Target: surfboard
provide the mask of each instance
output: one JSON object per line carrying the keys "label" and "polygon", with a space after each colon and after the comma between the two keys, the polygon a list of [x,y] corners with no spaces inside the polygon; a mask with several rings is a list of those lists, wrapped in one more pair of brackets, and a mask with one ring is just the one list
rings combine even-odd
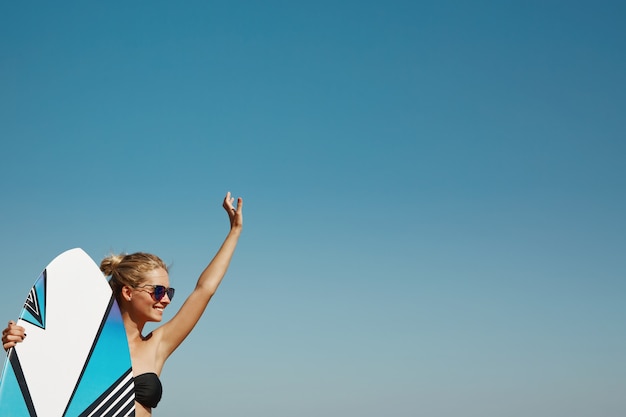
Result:
{"label": "surfboard", "polygon": [[91,417],[102,416],[121,417],[134,416],[134,391],[131,362],[127,340],[120,311],[107,281],[94,261],[79,247],[60,254],[43,270],[30,291],[18,319],[17,324],[24,327],[27,335],[24,341],[8,351],[0,379],[0,416],[23,417]]}

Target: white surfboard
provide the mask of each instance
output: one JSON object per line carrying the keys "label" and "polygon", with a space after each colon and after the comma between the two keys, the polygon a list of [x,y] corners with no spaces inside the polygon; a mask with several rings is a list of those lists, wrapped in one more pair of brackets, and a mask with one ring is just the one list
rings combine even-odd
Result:
{"label": "white surfboard", "polygon": [[81,249],[76,248],[62,253],[46,267],[31,289],[17,323],[25,328],[27,336],[24,342],[9,350],[0,379],[0,416],[29,417],[41,417],[134,416],[134,389],[128,344],[119,308],[112,294],[111,288],[95,262]]}

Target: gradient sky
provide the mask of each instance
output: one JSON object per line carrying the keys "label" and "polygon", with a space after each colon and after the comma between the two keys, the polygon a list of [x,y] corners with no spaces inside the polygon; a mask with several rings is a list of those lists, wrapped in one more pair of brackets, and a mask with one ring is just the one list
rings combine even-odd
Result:
{"label": "gradient sky", "polygon": [[172,264],[170,279],[178,294],[165,316],[171,317],[225,237],[229,225],[220,203],[227,190],[245,199],[245,229],[230,271],[197,328],[166,365],[162,377],[165,395],[154,416],[289,417],[474,417],[623,417],[626,413],[626,219],[626,29],[626,6],[620,1],[266,1],[4,2],[0,8],[0,261],[2,265],[0,319],[15,319],[34,280],[49,261],[68,248],[82,247],[97,261],[112,251],[149,251]]}

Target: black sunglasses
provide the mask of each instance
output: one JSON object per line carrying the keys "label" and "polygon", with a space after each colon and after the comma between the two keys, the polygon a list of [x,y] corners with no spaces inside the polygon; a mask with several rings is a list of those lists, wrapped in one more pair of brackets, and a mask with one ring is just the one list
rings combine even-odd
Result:
{"label": "black sunglasses", "polygon": [[175,293],[175,289],[174,288],[170,288],[160,285],[142,285],[144,286],[134,287],[137,288],[153,287],[153,291],[152,293],[156,301],[159,301],[167,294],[170,301],[173,299]]}

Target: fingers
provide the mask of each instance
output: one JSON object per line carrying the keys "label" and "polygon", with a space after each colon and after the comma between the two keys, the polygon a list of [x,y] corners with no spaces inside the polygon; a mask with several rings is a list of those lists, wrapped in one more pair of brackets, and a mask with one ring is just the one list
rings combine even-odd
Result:
{"label": "fingers", "polygon": [[241,228],[243,221],[243,215],[242,211],[243,203],[243,199],[240,197],[237,198],[237,207],[232,206],[235,200],[232,196],[230,192],[228,192],[224,200],[223,207],[227,212],[230,219],[231,228]]}
{"label": "fingers", "polygon": [[13,347],[18,343],[22,342],[26,336],[25,329],[21,326],[17,326],[14,321],[9,321],[7,328],[2,331],[2,337],[3,349],[7,350]]}
{"label": "fingers", "polygon": [[8,326],[7,328],[3,330],[2,335],[3,339],[6,337],[10,337],[14,336],[19,337],[23,339],[26,336],[24,327],[16,325],[14,321],[9,321]]}
{"label": "fingers", "polygon": [[5,351],[16,346],[18,342],[16,341],[8,341],[5,343],[3,343],[3,347]]}
{"label": "fingers", "polygon": [[234,198],[231,197],[231,192],[228,192],[225,198],[223,203],[223,207],[228,211],[235,209],[233,207]]}
{"label": "fingers", "polygon": [[237,212],[241,214],[242,213],[243,199],[240,197],[238,197],[237,202]]}
{"label": "fingers", "polygon": [[223,203],[223,207],[230,213],[233,213],[240,210],[243,201],[241,197],[240,196],[237,200],[237,207],[234,207],[233,202],[234,204],[235,199],[236,198],[232,197],[231,192],[228,192],[225,198]]}
{"label": "fingers", "polygon": [[13,331],[13,330],[16,326],[15,327],[15,322],[11,320],[11,321],[8,322],[8,326],[2,332],[2,336],[4,339],[5,335],[6,335]]}

